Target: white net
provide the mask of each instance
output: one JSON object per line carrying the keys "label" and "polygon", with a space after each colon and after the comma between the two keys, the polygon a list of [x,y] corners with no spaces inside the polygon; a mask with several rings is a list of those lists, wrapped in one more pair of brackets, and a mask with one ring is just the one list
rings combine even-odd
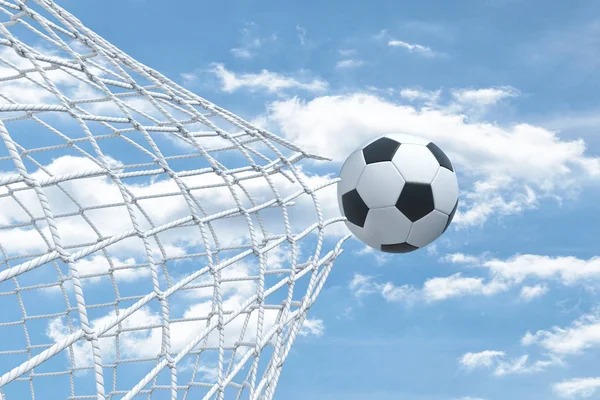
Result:
{"label": "white net", "polygon": [[294,339],[319,323],[305,317],[320,291],[345,238],[323,251],[326,228],[343,218],[324,220],[316,193],[337,181],[324,181],[311,188],[297,161],[316,157],[188,91],[112,46],[50,0],[0,2],[0,399],[108,399],[113,398],[192,399],[270,399]]}

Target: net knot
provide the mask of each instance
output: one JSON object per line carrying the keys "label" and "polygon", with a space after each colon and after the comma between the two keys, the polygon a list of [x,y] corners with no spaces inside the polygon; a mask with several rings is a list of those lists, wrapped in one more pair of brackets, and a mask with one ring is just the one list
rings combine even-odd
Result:
{"label": "net knot", "polygon": [[167,366],[171,369],[172,369],[176,368],[177,364],[173,358],[170,354],[166,354],[165,358],[167,362]]}
{"label": "net knot", "polygon": [[129,119],[129,123],[132,125],[135,130],[140,131],[142,130],[142,125],[134,119],[131,117],[127,119]]}
{"label": "net knot", "polygon": [[87,325],[84,325],[82,328],[84,335],[85,340],[92,342],[98,340],[98,338],[97,334],[94,329]]}
{"label": "net knot", "polygon": [[72,255],[63,248],[59,246],[55,246],[55,251],[58,253],[60,260],[67,264],[74,263],[74,261]]}
{"label": "net knot", "polygon": [[26,53],[24,49],[17,45],[18,44],[13,43],[12,46],[15,52],[21,57],[26,58]]}

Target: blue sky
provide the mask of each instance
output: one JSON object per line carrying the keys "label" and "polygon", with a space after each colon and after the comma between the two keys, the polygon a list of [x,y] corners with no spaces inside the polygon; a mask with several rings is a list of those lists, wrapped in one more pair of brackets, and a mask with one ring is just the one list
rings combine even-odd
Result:
{"label": "blue sky", "polygon": [[[347,242],[324,289],[308,316],[323,323],[317,334],[299,338],[283,370],[276,399],[542,400],[600,398],[600,313],[596,299],[600,277],[600,260],[595,259],[600,228],[597,223],[600,170],[600,140],[597,135],[600,52],[600,11],[595,1],[467,0],[460,2],[337,1],[253,2],[248,0],[224,2],[108,0],[98,3],[65,0],[60,3],[92,29],[142,63],[156,69],[205,98],[275,132],[316,153],[331,157],[332,163],[306,163],[305,170],[314,175],[337,174],[345,156],[362,143],[383,133],[405,132],[430,138],[449,154],[459,174],[462,201],[453,226],[435,244],[411,254],[390,256],[370,251],[354,239]],[[326,208],[336,210],[335,197],[325,197]]]}

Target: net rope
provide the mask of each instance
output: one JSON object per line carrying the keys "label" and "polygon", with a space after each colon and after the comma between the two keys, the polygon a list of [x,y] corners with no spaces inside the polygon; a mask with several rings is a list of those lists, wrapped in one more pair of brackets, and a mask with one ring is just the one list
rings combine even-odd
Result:
{"label": "net rope", "polygon": [[51,0],[0,1],[0,205],[0,399],[46,398],[85,399],[137,398],[272,399],[282,366],[298,336],[311,332],[307,312],[320,293],[346,236],[325,250],[325,230],[343,218],[324,219],[317,193],[338,181],[329,179],[311,187],[298,162],[318,158],[277,135],[258,127],[195,94],[135,60],[84,26],[81,22]]}

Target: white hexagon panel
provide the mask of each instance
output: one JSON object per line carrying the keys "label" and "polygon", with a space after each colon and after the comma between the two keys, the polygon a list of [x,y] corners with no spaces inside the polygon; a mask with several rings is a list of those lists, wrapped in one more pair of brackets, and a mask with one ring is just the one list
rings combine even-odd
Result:
{"label": "white hexagon panel", "polygon": [[393,164],[388,161],[369,164],[365,167],[361,175],[356,188],[361,197],[367,206],[371,209],[392,206],[395,204],[404,186],[404,180]]}
{"label": "white hexagon panel", "polygon": [[370,233],[371,237],[377,241],[381,245],[391,245],[406,242],[413,223],[394,206],[369,210],[365,224],[365,230]]}
{"label": "white hexagon panel", "polygon": [[457,203],[459,190],[458,183],[455,173],[445,168],[440,168],[436,176],[432,182],[431,187],[433,194],[435,209],[447,215],[450,215]]}
{"label": "white hexagon panel", "polygon": [[352,223],[347,223],[346,225],[353,234],[360,240],[364,243],[373,248],[379,250],[381,249],[381,244],[364,228],[357,226]]}
{"label": "white hexagon panel", "polygon": [[432,242],[440,236],[444,232],[448,222],[449,216],[438,211],[433,211],[417,221],[413,223],[412,228],[407,240],[407,243],[418,248],[424,247]]}
{"label": "white hexagon panel", "polygon": [[406,182],[430,184],[436,175],[440,167],[439,163],[431,152],[426,146],[413,144],[402,144],[395,153],[392,161]]}

